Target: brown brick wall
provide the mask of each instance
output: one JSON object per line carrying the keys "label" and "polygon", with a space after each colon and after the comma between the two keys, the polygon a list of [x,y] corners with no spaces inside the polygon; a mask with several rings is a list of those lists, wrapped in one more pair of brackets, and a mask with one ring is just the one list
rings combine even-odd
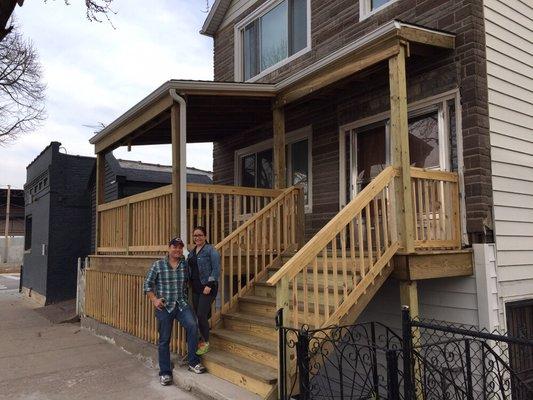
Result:
{"label": "brown brick wall", "polygon": [[[265,77],[260,81],[277,82],[305,66],[310,64],[394,18],[407,22],[456,33],[456,50],[447,52],[440,52],[436,57],[420,59],[414,57],[408,61],[408,96],[411,101],[437,94],[456,87],[460,88],[462,104],[463,137],[467,215],[467,229],[474,242],[490,241],[492,225],[491,209],[492,201],[485,51],[482,0],[400,0],[374,16],[358,23],[359,4],[355,0],[312,0],[312,51]],[[300,106],[308,110],[298,111],[301,121],[287,123],[302,126],[313,124],[314,179],[313,198],[313,214],[308,224],[309,233],[317,229],[338,210],[338,126],[389,109],[387,68],[382,72],[344,88],[341,95],[334,96],[334,101],[328,101],[319,110],[319,118],[314,108],[307,103]],[[215,35],[215,80],[233,80],[233,26],[228,26]],[[233,177],[233,154],[229,149],[240,148],[267,135],[264,131],[255,140],[253,135],[244,135],[241,143],[238,138],[215,145],[215,180],[227,181],[227,169]],[[287,112],[287,119],[296,109]],[[257,6],[264,2],[258,1]]]}

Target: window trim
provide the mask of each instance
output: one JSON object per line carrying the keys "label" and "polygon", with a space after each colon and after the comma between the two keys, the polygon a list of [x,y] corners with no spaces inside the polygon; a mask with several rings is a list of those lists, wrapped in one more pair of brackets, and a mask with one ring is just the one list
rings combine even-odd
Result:
{"label": "window trim", "polygon": [[239,82],[254,82],[296,59],[303,55],[311,50],[311,0],[306,0],[307,6],[307,46],[290,56],[267,68],[251,78],[245,81],[244,76],[243,36],[245,27],[250,23],[261,17],[273,9],[282,2],[287,0],[269,0],[234,26],[234,81]]}
{"label": "window trim", "polygon": [[[312,156],[312,126],[310,125],[291,131],[286,134],[286,145],[290,145],[296,142],[306,139],[308,140],[308,204],[305,205],[305,213],[312,213],[313,195],[313,180],[312,167],[313,163]],[[234,182],[235,186],[242,186],[242,180],[240,162],[242,158],[252,154],[258,153],[265,150],[273,149],[273,139],[271,138],[255,144],[236,150],[234,156]],[[287,160],[286,171],[288,176],[290,169],[290,155]]]}
{"label": "window trim", "polygon": [[400,0],[391,0],[388,2],[373,10],[371,10],[371,0],[359,0],[359,21],[362,21],[378,13],[384,9],[395,3],[399,1]]}

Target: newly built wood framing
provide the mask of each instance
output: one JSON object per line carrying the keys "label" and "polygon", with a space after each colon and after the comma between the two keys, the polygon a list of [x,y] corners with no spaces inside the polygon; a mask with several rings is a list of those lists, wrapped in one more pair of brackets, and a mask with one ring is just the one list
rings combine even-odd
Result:
{"label": "newly built wood framing", "polygon": [[[96,254],[91,258],[92,266],[88,271],[86,312],[88,316],[152,342],[156,339],[152,310],[140,293],[140,276],[154,258],[164,254],[169,237],[177,235],[190,239],[193,227],[198,224],[207,226],[209,238],[221,255],[220,301],[213,307],[212,318],[214,351],[204,358],[209,370],[264,397],[275,398],[277,381],[274,321],[275,309],[284,308],[284,325],[320,327],[354,322],[391,274],[402,280],[402,299],[418,310],[417,280],[472,275],[471,253],[462,249],[459,172],[431,170],[413,167],[410,155],[407,65],[409,57],[434,51],[453,51],[455,35],[392,21],[276,83],[244,83],[169,81],[92,139],[98,156],[97,183],[102,179],[104,154],[117,147],[167,143],[172,145],[173,175],[172,185],[104,204],[98,194]],[[305,215],[306,191],[286,172],[291,156],[286,138],[289,132],[313,124],[337,93],[344,93],[370,76],[378,76],[388,91],[390,165],[385,166],[356,192],[343,209],[328,209],[329,219],[321,224],[309,224],[309,214]],[[242,182],[228,182],[217,169],[235,165],[215,156],[215,182],[225,185],[185,185],[181,175],[186,166],[184,147],[187,142],[214,141],[234,158],[233,142],[256,144],[266,139],[272,142],[272,189],[242,187]],[[177,327],[173,345],[175,350],[183,351],[183,332]],[[116,305],[110,293],[121,301],[133,295],[136,305]],[[265,341],[265,346],[252,339],[256,336]],[[238,356],[231,353],[234,348],[242,349]],[[318,187],[329,182],[312,181]],[[316,210],[322,205],[317,201],[312,205]],[[126,315],[133,315],[134,326]]]}

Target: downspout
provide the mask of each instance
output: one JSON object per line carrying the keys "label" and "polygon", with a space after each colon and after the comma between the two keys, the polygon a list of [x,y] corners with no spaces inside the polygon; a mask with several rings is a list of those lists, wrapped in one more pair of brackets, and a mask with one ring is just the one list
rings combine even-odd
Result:
{"label": "downspout", "polygon": [[180,207],[181,211],[180,230],[180,236],[186,245],[188,242],[187,234],[186,201],[187,179],[186,168],[186,139],[187,135],[186,131],[187,127],[186,119],[187,111],[187,105],[185,99],[178,94],[175,89],[170,89],[169,92],[170,96],[179,104],[180,116],[180,163],[181,163],[179,172],[180,174]]}

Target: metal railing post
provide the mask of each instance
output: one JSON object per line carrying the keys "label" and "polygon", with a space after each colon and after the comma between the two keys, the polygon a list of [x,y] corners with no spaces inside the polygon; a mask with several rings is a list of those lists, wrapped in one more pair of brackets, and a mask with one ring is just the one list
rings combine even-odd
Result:
{"label": "metal railing post", "polygon": [[473,395],[472,374],[471,355],[470,340],[466,338],[465,343],[465,354],[466,362],[467,392],[467,396],[468,400],[472,400],[474,399]]}
{"label": "metal railing post", "polygon": [[[399,400],[399,390],[398,367],[398,360],[397,355],[395,350],[386,350],[387,374],[387,400]],[[377,394],[375,398],[379,398],[379,394]]]}
{"label": "metal railing post", "polygon": [[298,375],[299,379],[300,399],[303,400],[310,400],[309,375],[309,333],[306,328],[301,328],[298,334],[297,351],[297,355]]}
{"label": "metal railing post", "polygon": [[371,331],[372,353],[372,367],[373,383],[375,396],[376,400],[379,399],[379,384],[378,367],[377,363],[376,342],[376,338],[375,325],[373,321],[371,324]]}
{"label": "metal railing post", "polygon": [[409,306],[402,306],[402,322],[403,354],[404,393],[404,400],[413,400],[413,391],[414,385],[412,373],[412,353],[413,349],[412,338],[412,330]]}
{"label": "metal railing post", "polygon": [[278,392],[278,398],[281,400],[286,400],[286,377],[287,373],[286,356],[286,342],[285,331],[283,325],[283,308],[279,308],[276,314],[276,328],[278,331]]}

